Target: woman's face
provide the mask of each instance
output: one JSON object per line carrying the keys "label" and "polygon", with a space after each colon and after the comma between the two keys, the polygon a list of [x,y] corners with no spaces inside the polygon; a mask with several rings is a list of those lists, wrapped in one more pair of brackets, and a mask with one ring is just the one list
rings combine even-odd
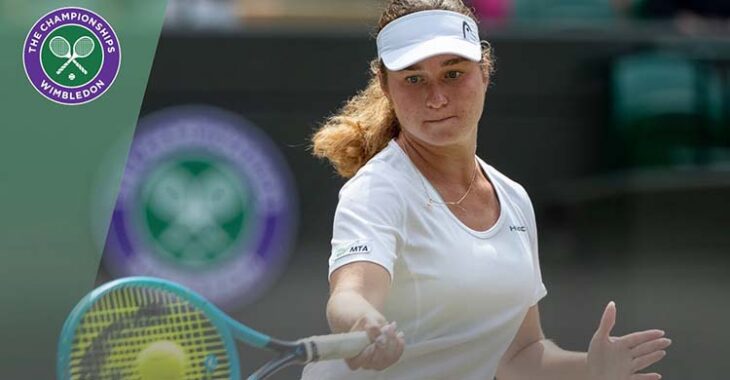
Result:
{"label": "woman's face", "polygon": [[451,54],[430,57],[402,70],[396,71],[388,70],[386,81],[381,80],[386,96],[390,99],[402,129],[407,133],[427,144],[435,146],[445,146],[473,142],[476,136],[477,125],[482,113],[488,79],[479,64]]}

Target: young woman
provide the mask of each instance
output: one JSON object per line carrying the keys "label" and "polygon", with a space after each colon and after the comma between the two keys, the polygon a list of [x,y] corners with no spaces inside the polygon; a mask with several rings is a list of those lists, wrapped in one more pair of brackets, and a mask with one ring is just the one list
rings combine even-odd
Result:
{"label": "young woman", "polygon": [[349,101],[339,114],[331,118],[313,138],[314,154],[328,158],[340,174],[351,179],[342,187],[334,220],[331,257],[329,261],[331,292],[326,314],[333,332],[366,330],[374,342],[357,357],[346,361],[321,362],[304,367],[304,380],[349,379],[483,379],[628,380],[657,380],[661,375],[638,373],[663,357],[670,342],[659,329],[615,337],[610,336],[616,313],[615,304],[609,303],[587,353],[566,352],[545,338],[541,329],[537,302],[546,295],[539,268],[536,224],[532,204],[524,189],[475,155],[478,128],[493,63],[488,46],[481,43],[473,13],[458,0],[392,0],[380,19],[377,41],[378,57],[372,64],[373,77],[367,89]]}

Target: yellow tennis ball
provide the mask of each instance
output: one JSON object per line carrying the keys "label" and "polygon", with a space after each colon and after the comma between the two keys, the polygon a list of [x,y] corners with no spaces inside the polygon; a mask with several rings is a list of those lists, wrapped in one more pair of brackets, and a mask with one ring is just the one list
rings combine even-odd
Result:
{"label": "yellow tennis ball", "polygon": [[141,380],[184,380],[185,372],[186,357],[182,348],[176,343],[169,341],[158,341],[151,344],[139,353],[137,357],[137,366]]}

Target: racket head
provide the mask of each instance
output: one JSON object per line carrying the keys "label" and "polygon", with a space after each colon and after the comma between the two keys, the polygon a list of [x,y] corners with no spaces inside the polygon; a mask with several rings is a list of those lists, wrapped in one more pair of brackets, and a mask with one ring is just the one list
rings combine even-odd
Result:
{"label": "racket head", "polygon": [[105,379],[128,378],[139,379],[139,355],[152,344],[158,342],[173,342],[184,354],[185,379],[240,379],[240,369],[237,350],[227,322],[222,316],[222,312],[199,295],[179,285],[161,279],[146,277],[130,277],[113,281],[94,290],[82,299],[71,312],[63,327],[58,345],[57,376],[58,380]]}
{"label": "racket head", "polygon": [[95,42],[91,37],[87,36],[82,36],[74,42],[73,51],[76,57],[81,58],[85,58],[89,56],[93,51],[95,46]]}
{"label": "racket head", "polygon": [[61,58],[69,57],[71,48],[70,43],[64,38],[60,36],[54,36],[49,42],[49,49],[54,56]]}

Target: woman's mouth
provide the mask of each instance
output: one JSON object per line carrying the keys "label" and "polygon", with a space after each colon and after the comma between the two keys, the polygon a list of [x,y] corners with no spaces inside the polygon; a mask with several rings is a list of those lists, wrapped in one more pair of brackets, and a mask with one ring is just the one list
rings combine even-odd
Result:
{"label": "woman's mouth", "polygon": [[455,118],[455,116],[449,116],[447,117],[438,119],[426,120],[427,123],[437,123],[449,120],[453,118]]}

